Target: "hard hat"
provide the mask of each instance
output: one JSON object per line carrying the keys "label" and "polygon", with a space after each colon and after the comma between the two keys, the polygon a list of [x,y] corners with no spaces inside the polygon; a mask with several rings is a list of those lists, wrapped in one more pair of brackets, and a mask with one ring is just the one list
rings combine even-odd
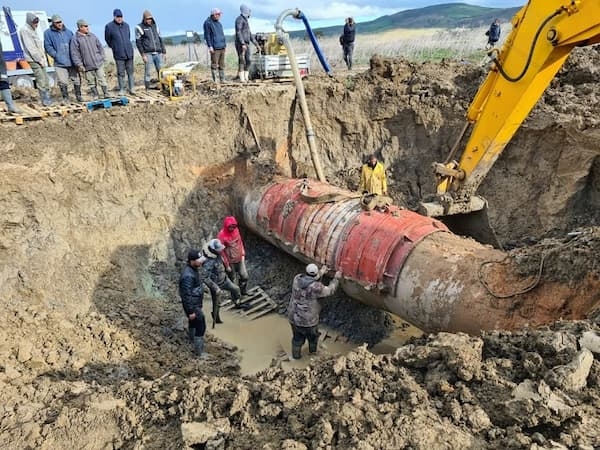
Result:
{"label": "hard hat", "polygon": [[314,277],[314,276],[318,275],[319,270],[316,264],[312,263],[307,265],[305,270],[307,274]]}
{"label": "hard hat", "polygon": [[224,250],[226,248],[225,247],[219,239],[212,239],[209,243],[208,245],[210,249],[216,252],[220,252]]}

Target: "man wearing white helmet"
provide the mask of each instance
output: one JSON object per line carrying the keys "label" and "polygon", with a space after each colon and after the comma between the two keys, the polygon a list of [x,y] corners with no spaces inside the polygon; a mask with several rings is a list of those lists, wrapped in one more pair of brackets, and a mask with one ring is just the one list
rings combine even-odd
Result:
{"label": "man wearing white helmet", "polygon": [[287,311],[293,334],[292,341],[292,355],[295,360],[301,358],[301,349],[305,341],[308,340],[310,354],[317,352],[319,314],[321,309],[319,298],[330,296],[335,292],[339,283],[342,273],[337,271],[332,281],[326,286],[318,280],[328,270],[325,265],[319,270],[316,264],[310,264],[306,266],[305,274],[299,274],[295,276],[292,287],[292,292]]}
{"label": "man wearing white helmet", "polygon": [[218,294],[221,289],[229,291],[236,308],[241,308],[239,301],[241,297],[240,287],[231,281],[227,274],[222,255],[225,247],[219,239],[213,239],[203,246],[203,253],[207,260],[204,264],[203,267],[207,275],[213,283],[214,287],[210,287],[211,294],[213,305],[212,315],[213,321],[213,328],[215,323],[222,323],[219,313],[219,309]]}

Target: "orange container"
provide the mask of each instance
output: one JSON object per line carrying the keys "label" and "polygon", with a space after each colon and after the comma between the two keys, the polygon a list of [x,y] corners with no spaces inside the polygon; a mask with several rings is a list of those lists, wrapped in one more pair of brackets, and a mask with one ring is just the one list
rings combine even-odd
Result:
{"label": "orange container", "polygon": [[15,61],[6,61],[6,66],[7,70],[12,71],[17,69],[17,62]]}
{"label": "orange container", "polygon": [[30,65],[29,64],[26,60],[20,60],[16,63],[18,63],[19,68],[24,69],[31,69]]}

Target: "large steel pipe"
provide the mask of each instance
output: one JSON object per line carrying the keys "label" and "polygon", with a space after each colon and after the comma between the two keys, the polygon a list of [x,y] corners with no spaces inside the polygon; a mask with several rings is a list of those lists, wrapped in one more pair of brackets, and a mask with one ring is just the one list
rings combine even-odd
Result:
{"label": "large steel pipe", "polygon": [[364,210],[355,194],[322,182],[291,179],[279,179],[264,186],[252,189],[247,187],[235,189],[237,214],[247,227],[273,244],[305,262],[315,262],[343,272],[342,288],[350,297],[397,315],[425,331],[460,331],[477,334],[482,330],[519,328],[544,324],[560,318],[581,318],[599,303],[599,282],[590,276],[577,288],[555,282],[544,282],[530,292],[508,299],[500,299],[498,293],[507,288],[516,289],[528,280],[521,280],[511,266],[499,263],[507,256],[503,252],[450,233],[442,222],[393,206],[384,212]]}

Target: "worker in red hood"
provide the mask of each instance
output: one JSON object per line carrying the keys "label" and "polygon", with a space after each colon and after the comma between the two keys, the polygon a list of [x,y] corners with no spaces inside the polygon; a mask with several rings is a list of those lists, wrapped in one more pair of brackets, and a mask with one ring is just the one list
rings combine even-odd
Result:
{"label": "worker in red hood", "polygon": [[245,248],[239,230],[237,220],[232,216],[226,216],[223,222],[223,227],[219,232],[217,238],[224,244],[225,248],[222,254],[227,274],[234,283],[237,281],[235,279],[236,273],[239,278],[237,283],[240,288],[242,295],[246,295],[247,291],[248,275],[245,262]]}

